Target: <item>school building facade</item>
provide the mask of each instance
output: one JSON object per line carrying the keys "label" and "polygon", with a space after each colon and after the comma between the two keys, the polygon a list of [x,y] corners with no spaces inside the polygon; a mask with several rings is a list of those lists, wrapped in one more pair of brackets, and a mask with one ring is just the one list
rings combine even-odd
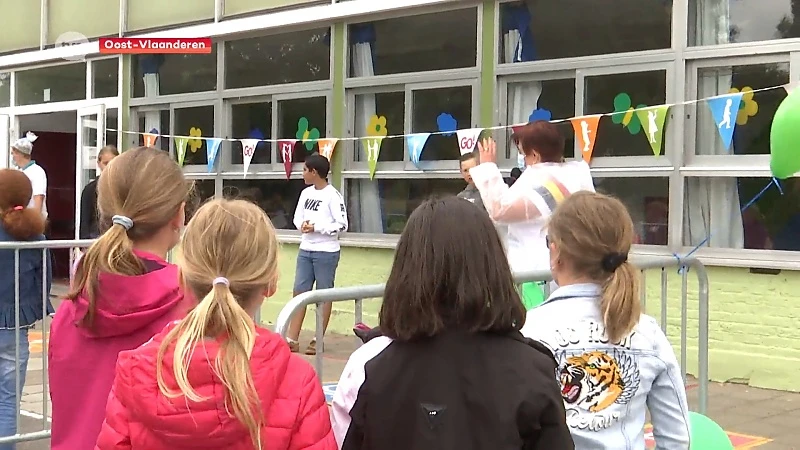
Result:
{"label": "school building facade", "polygon": [[[597,190],[618,196],[629,208],[639,232],[638,254],[669,256],[694,252],[709,268],[711,280],[711,376],[717,380],[740,380],[757,386],[800,391],[800,383],[791,374],[800,369],[800,332],[793,322],[800,316],[800,191],[796,178],[758,193],[770,183],[769,134],[772,117],[788,90],[780,87],[800,79],[800,22],[793,24],[800,7],[796,0],[595,0],[547,1],[391,0],[62,0],[0,1],[0,167],[8,164],[9,143],[31,130],[41,136],[33,153],[50,177],[51,238],[73,238],[79,191],[94,175],[96,148],[110,142],[124,148],[145,143],[143,133],[160,134],[155,145],[176,155],[176,136],[190,136],[184,167],[204,198],[234,193],[253,199],[269,213],[287,243],[298,241],[290,221],[301,189],[302,158],[320,147],[315,138],[356,138],[368,135],[378,120],[389,136],[453,129],[500,127],[539,118],[562,119],[594,114],[621,113],[599,119],[592,162]],[[461,191],[457,136],[436,134],[429,137],[419,164],[412,163],[404,137],[383,139],[374,179],[370,179],[365,150],[359,140],[341,140],[335,148],[331,180],[346,196],[351,224],[338,274],[345,283],[380,283],[388,270],[392,248],[411,210],[429,195]],[[214,42],[211,54],[100,55],[99,37],[210,37]],[[723,146],[705,98],[743,91],[731,147]],[[288,180],[277,144],[259,143],[245,177],[241,142],[232,139],[295,139],[293,172]],[[651,147],[644,123],[629,108],[670,104],[660,149]],[[517,165],[507,129],[494,129],[503,170]],[[285,246],[283,302],[289,296],[294,247]],[[207,137],[225,138],[215,165],[208,169]],[[679,325],[677,295],[670,295],[670,331]],[[570,149],[580,156],[569,121],[562,124]],[[651,299],[661,291],[659,277],[647,277]],[[679,278],[670,271],[669,291],[676,294]],[[690,303],[690,338],[697,309]]]}

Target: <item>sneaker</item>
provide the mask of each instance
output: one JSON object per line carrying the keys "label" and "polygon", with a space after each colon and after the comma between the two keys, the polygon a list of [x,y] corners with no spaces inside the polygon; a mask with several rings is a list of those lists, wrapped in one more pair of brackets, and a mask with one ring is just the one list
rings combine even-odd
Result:
{"label": "sneaker", "polygon": [[315,338],[310,341],[310,342],[308,346],[305,351],[305,354],[311,356],[316,355],[316,340]]}
{"label": "sneaker", "polygon": [[298,353],[299,351],[299,343],[300,342],[289,339],[287,339],[287,343],[292,353]]}

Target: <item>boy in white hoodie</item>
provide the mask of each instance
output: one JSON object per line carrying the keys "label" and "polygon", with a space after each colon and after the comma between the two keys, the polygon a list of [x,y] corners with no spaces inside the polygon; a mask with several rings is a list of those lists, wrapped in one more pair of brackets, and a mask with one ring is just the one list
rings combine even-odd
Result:
{"label": "boy in white hoodie", "polygon": [[[339,233],[347,231],[348,225],[346,208],[342,196],[327,180],[330,164],[327,158],[316,153],[306,157],[303,172],[303,178],[308,187],[302,191],[295,211],[293,223],[302,234],[297,261],[293,297],[313,289],[324,289],[333,288],[340,255]],[[305,315],[304,310],[292,318],[287,334],[287,341],[293,353],[299,351],[299,335]],[[323,334],[328,327],[333,305],[329,302],[324,304]],[[316,340],[312,339],[305,352],[308,356],[316,354]]]}

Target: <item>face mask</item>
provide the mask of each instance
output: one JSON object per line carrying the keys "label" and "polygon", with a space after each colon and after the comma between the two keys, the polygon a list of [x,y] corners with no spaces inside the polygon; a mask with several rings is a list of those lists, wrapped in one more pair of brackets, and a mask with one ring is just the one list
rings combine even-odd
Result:
{"label": "face mask", "polygon": [[520,169],[524,170],[526,166],[525,160],[525,156],[523,154],[519,153],[518,152],[517,159],[517,165]]}

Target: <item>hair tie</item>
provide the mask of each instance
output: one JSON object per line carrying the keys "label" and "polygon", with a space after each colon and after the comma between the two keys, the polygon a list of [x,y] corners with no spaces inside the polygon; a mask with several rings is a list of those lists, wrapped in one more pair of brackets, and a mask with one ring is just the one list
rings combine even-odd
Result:
{"label": "hair tie", "polygon": [[134,224],[131,218],[121,215],[114,215],[112,218],[112,224],[121,226],[127,231],[132,228]]}
{"label": "hair tie", "polygon": [[220,285],[224,285],[229,288],[230,284],[230,283],[228,279],[224,277],[218,277],[213,280],[212,285],[213,286]]}
{"label": "hair tie", "polygon": [[626,253],[613,252],[606,255],[601,261],[602,268],[607,272],[611,273],[615,272],[618,268],[628,260],[628,254]]}
{"label": "hair tie", "polygon": [[13,210],[16,211],[23,211],[25,208],[22,206],[21,205],[13,207]]}

